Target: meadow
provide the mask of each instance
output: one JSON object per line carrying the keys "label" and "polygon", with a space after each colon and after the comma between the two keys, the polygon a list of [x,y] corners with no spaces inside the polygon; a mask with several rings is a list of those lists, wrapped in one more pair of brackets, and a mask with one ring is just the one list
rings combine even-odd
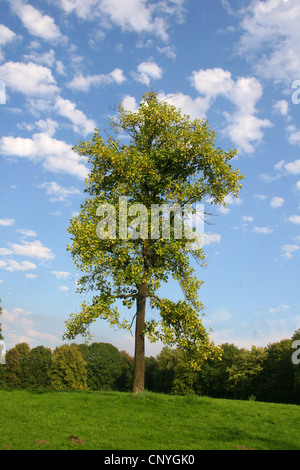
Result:
{"label": "meadow", "polygon": [[300,450],[300,406],[292,405],[236,400],[217,399],[193,395],[175,396],[146,392],[139,394],[117,392],[59,391],[0,390],[1,419],[0,426],[0,450],[71,450],[75,449],[90,450],[270,450]]}

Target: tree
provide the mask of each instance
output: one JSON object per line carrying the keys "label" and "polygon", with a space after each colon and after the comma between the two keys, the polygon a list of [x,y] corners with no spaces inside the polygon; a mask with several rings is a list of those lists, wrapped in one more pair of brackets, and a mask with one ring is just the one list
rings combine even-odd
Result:
{"label": "tree", "polygon": [[30,346],[26,343],[20,343],[7,351],[6,356],[6,364],[4,372],[4,382],[8,387],[19,388],[23,388],[25,383],[25,379],[24,362],[26,358],[30,353]]}
{"label": "tree", "polygon": [[[144,390],[145,362],[145,336],[151,341],[161,340],[165,345],[174,346],[189,352],[189,360],[194,367],[200,367],[194,356],[203,360],[216,355],[220,352],[210,340],[208,333],[202,323],[203,306],[198,297],[198,291],[202,283],[197,278],[191,262],[194,258],[202,267],[206,261],[203,248],[198,245],[191,249],[191,232],[187,230],[180,236],[179,222],[183,220],[180,216],[189,204],[190,213],[197,214],[197,203],[209,197],[212,203],[226,205],[224,197],[230,193],[237,198],[242,176],[238,169],[234,171],[229,162],[236,154],[236,150],[225,152],[215,146],[215,135],[206,121],[197,119],[193,120],[166,102],[161,102],[155,92],[145,93],[137,112],[126,111],[121,104],[118,109],[118,117],[111,123],[116,134],[126,132],[131,141],[125,145],[117,138],[108,135],[105,143],[98,129],[90,142],[83,141],[73,148],[82,158],[87,156],[90,168],[85,191],[89,195],[81,206],[81,214],[72,218],[69,229],[72,242],[68,247],[76,265],[82,272],[78,292],[96,291],[91,304],[83,303],[79,314],[71,314],[66,326],[65,338],[71,339],[79,335],[88,336],[88,326],[98,318],[105,319],[112,325],[130,330],[135,320],[135,344],[133,390],[137,392]],[[171,276],[178,282],[184,294],[184,300],[175,301],[157,296],[157,291]],[[120,317],[120,307],[118,302],[129,308],[136,304],[136,312],[131,322]],[[145,318],[147,299],[156,314],[151,318]],[[165,229],[169,221],[169,232]],[[119,230],[116,235],[117,221]]]}
{"label": "tree", "polygon": [[251,350],[241,349],[234,362],[230,368],[228,368],[228,381],[227,388],[234,398],[243,399],[247,399],[252,396],[258,397],[257,396],[258,385],[264,373],[264,366],[266,359],[267,353],[265,348],[252,346]]}
{"label": "tree", "polygon": [[91,390],[112,390],[116,389],[116,383],[121,374],[122,356],[116,347],[108,343],[93,343],[90,345],[79,345],[78,348],[82,353],[83,357],[87,364],[88,384],[88,388]]}
{"label": "tree", "polygon": [[267,356],[264,364],[262,377],[258,393],[258,399],[262,401],[266,401],[284,403],[289,403],[293,402],[293,394],[295,374],[295,367],[292,361],[292,355],[293,351],[292,346],[292,340],[288,339],[285,339],[268,345],[266,349]]}
{"label": "tree", "polygon": [[31,388],[48,388],[50,385],[50,374],[52,359],[52,353],[51,349],[43,346],[38,346],[30,350],[32,351],[25,357],[23,362],[24,378],[24,386]]}
{"label": "tree", "polygon": [[63,345],[55,349],[52,358],[52,365],[50,373],[50,383],[51,387],[57,390],[66,390],[70,389],[77,390],[82,390],[87,389],[87,376],[86,363],[83,358],[81,353],[76,345],[72,344],[70,345]]}

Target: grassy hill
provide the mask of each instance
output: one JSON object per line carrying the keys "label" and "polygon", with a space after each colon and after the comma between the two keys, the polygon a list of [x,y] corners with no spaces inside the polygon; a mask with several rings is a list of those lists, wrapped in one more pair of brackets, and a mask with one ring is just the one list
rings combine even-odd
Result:
{"label": "grassy hill", "polygon": [[43,449],[52,450],[76,449],[129,450],[221,450],[247,449],[268,450],[300,450],[300,407],[296,405],[286,405],[248,401],[241,401],[214,399],[206,397],[188,396],[183,397],[162,395],[145,392],[141,395],[116,392],[69,392],[14,390],[10,391],[0,390],[1,417],[0,424],[0,449],[17,450]]}

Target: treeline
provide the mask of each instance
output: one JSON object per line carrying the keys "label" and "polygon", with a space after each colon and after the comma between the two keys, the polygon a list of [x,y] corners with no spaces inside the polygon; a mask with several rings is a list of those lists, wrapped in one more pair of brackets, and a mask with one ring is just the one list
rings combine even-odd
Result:
{"label": "treeline", "polygon": [[[184,355],[181,350],[165,348],[155,357],[146,357],[145,385],[148,390],[161,393],[185,395],[193,393],[218,398],[238,399],[300,404],[300,365],[293,363],[292,356],[295,351],[292,346],[295,340],[300,340],[300,331],[298,330],[291,339],[286,339],[269,345],[265,348],[252,346],[251,350],[241,349],[232,344],[227,343],[220,346],[222,350],[222,360],[205,362],[201,371],[196,372],[188,367]],[[125,352],[108,343],[76,344],[59,346],[54,351],[41,345],[32,349],[25,343],[21,343],[6,352],[6,364],[0,367],[0,387],[5,388],[28,388],[64,390],[104,390],[131,391],[133,376],[133,358]]]}

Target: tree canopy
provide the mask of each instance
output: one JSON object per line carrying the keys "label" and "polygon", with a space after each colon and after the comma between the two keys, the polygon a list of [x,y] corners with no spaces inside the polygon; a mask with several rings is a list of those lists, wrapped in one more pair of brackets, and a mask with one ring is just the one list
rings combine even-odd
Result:
{"label": "tree canopy", "polygon": [[[188,353],[190,362],[196,367],[200,366],[199,361],[218,355],[218,350],[211,341],[202,321],[203,305],[197,294],[202,283],[197,278],[190,260],[195,259],[201,267],[206,262],[202,244],[190,249],[191,234],[186,231],[175,238],[176,224],[187,204],[197,216],[197,204],[207,198],[214,204],[226,205],[225,198],[228,194],[238,197],[242,176],[238,169],[233,171],[230,162],[236,155],[236,150],[224,151],[215,146],[215,135],[205,120],[191,119],[165,101],[160,101],[156,92],[145,93],[137,112],[126,111],[120,104],[117,116],[112,118],[111,124],[117,136],[108,136],[105,142],[98,129],[90,142],[83,141],[73,148],[80,155],[87,158],[90,166],[90,172],[86,182],[87,197],[78,216],[72,218],[69,229],[72,242],[68,247],[76,265],[83,273],[79,281],[79,293],[95,292],[91,304],[83,302],[79,313],[71,314],[66,326],[65,338],[72,339],[78,335],[87,336],[89,325],[98,318],[105,319],[112,325],[130,330],[135,320],[135,360],[133,389],[138,392],[144,388],[145,357],[144,344],[145,336],[152,341],[160,340],[170,347],[175,345]],[[183,300],[174,301],[168,298],[160,298],[157,291],[171,276],[178,282],[183,292]],[[121,317],[118,301],[130,309],[136,302],[136,313],[133,319]],[[151,213],[155,208],[159,223],[154,229]],[[169,233],[163,233],[165,219],[170,222]],[[146,317],[146,299],[150,301],[150,315]],[[167,216],[163,213],[162,206],[169,208]],[[125,131],[127,144],[121,139]]]}

